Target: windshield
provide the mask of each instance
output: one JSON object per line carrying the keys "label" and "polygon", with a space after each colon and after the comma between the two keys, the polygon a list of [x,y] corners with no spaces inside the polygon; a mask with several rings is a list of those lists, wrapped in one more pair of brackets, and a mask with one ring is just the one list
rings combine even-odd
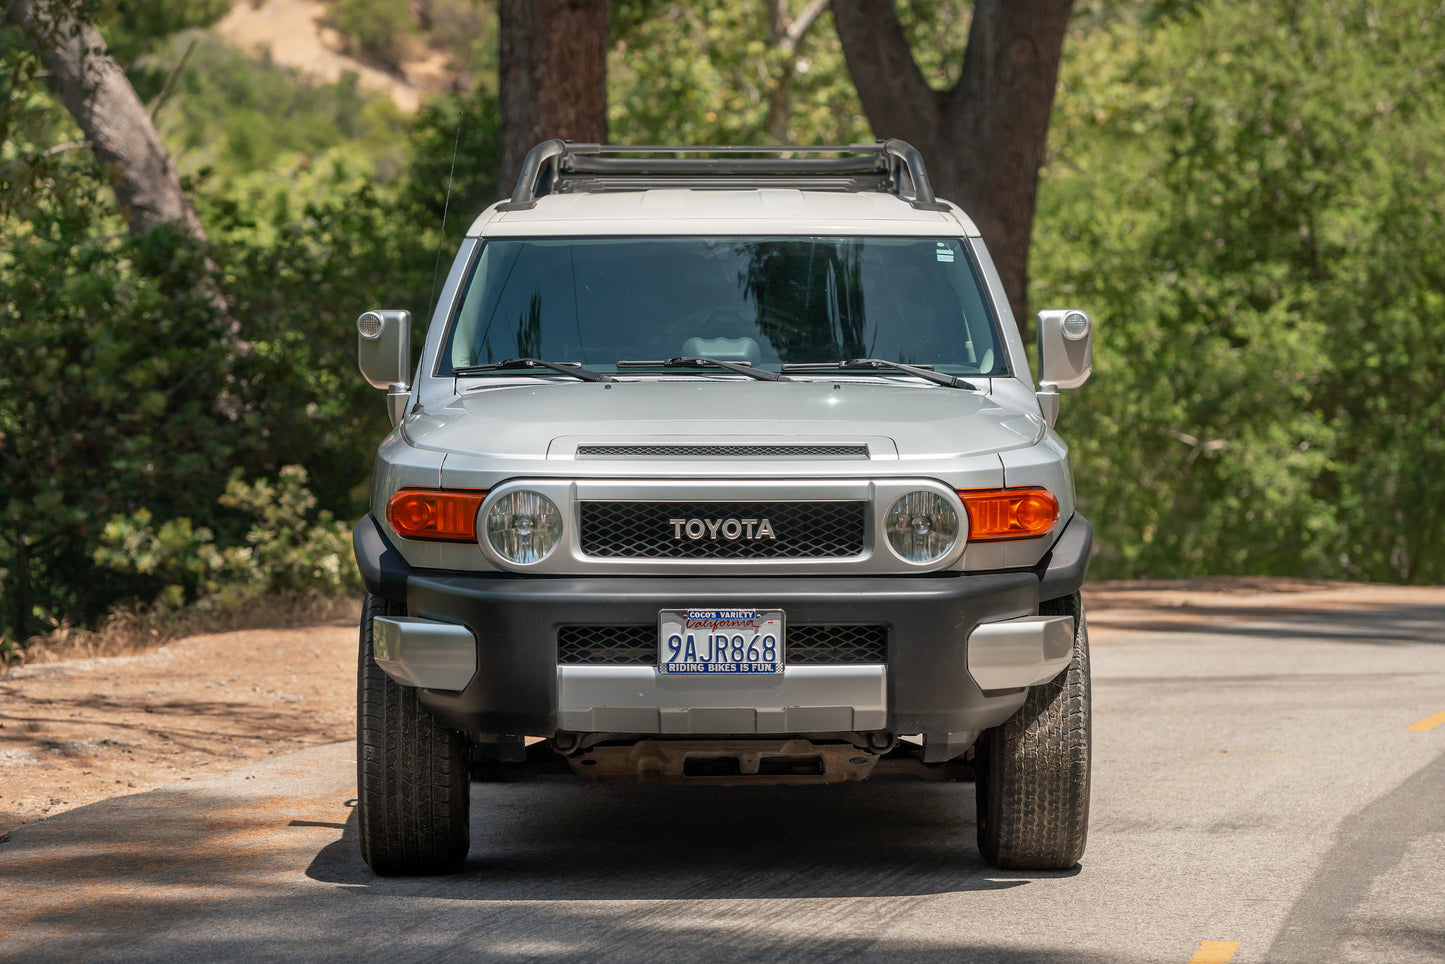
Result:
{"label": "windshield", "polygon": [[[1004,374],[1008,370],[984,294],[961,238],[760,237],[649,237],[631,238],[500,239],[485,242],[475,262],[438,366],[438,375],[518,357],[577,363],[598,372],[636,371],[636,362],[695,355],[776,370],[785,364],[832,363],[859,358],[879,358],[964,375]],[[728,374],[702,367],[703,374]]]}

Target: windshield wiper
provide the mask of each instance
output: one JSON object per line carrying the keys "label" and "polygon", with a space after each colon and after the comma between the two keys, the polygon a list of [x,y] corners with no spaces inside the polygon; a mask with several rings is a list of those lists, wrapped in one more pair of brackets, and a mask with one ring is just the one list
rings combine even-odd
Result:
{"label": "windshield wiper", "polygon": [[697,356],[681,356],[659,361],[631,360],[618,360],[617,368],[630,367],[696,368],[716,367],[760,380],[773,381],[787,381],[791,380],[769,370],[756,368],[746,363],[738,363]]}
{"label": "windshield wiper", "polygon": [[531,369],[542,368],[590,382],[610,382],[615,380],[609,375],[592,371],[574,363],[560,363],[527,357],[504,360],[496,363],[457,367],[453,369],[453,375],[463,375],[511,369]]}
{"label": "windshield wiper", "polygon": [[782,365],[782,371],[789,371],[853,369],[872,370],[889,370],[912,375],[943,386],[973,390],[978,390],[976,385],[960,377],[927,368],[875,358],[859,358],[835,362],[795,363]]}

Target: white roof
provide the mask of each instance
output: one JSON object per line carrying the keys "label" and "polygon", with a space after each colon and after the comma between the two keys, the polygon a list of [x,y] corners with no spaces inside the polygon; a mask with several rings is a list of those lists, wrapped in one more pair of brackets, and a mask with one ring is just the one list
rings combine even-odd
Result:
{"label": "white roof", "polygon": [[978,228],[956,205],[946,212],[918,210],[896,195],[868,192],[860,193],[771,188],[710,190],[669,188],[648,190],[545,195],[529,210],[500,212],[494,205],[479,216],[469,230],[469,236],[502,236],[644,234],[734,235],[738,234],[978,236]]}

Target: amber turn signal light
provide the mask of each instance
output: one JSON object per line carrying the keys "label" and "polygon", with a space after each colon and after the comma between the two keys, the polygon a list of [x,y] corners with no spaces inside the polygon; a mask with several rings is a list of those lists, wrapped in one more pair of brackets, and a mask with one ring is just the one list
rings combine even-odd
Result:
{"label": "amber turn signal light", "polygon": [[476,541],[476,516],[488,492],[480,490],[403,489],[392,496],[387,505],[387,520],[398,534],[411,539],[442,541]]}
{"label": "amber turn signal light", "polygon": [[1059,508],[1057,498],[1046,489],[1034,487],[959,491],[959,495],[969,516],[969,542],[995,541],[1037,537],[1047,533],[1058,518]]}

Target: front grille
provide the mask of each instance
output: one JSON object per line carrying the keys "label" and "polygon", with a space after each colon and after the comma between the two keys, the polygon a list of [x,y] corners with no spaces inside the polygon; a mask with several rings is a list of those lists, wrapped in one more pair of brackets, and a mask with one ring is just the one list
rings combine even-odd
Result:
{"label": "front grille", "polygon": [[649,444],[628,445],[593,444],[578,446],[577,457],[650,458],[670,458],[689,457],[712,458],[847,458],[868,459],[869,453],[867,444],[759,444],[755,445]]}
{"label": "front grille", "polygon": [[[655,559],[749,559],[828,558],[857,556],[863,551],[866,502],[617,502],[585,501],[581,503],[581,552],[591,557]],[[719,527],[715,533],[702,529],[702,538],[689,538],[686,526],[675,520],[728,520],[737,526]],[[752,535],[758,534],[765,519],[774,538],[751,538],[742,520],[753,520]]]}
{"label": "front grille", "polygon": [[[796,665],[880,664],[886,662],[887,626],[876,625],[788,625],[785,634],[785,663]],[[626,626],[563,626],[558,631],[558,662],[567,665],[656,665],[657,627],[653,625]]]}

